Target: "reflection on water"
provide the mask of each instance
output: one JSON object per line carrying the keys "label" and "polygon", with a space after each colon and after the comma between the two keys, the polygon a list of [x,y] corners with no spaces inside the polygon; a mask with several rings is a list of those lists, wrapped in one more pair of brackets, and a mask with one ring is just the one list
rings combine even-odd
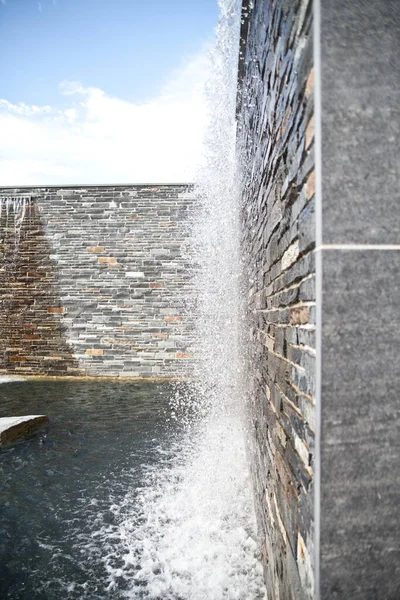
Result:
{"label": "reflection on water", "polygon": [[47,414],[51,421],[30,439],[1,452],[0,539],[0,598],[32,600],[59,598],[121,598],[121,591],[129,585],[122,578],[112,590],[105,591],[109,584],[104,542],[107,537],[107,552],[118,556],[118,538],[113,549],[113,532],[119,519],[116,508],[121,504],[129,489],[131,503],[135,503],[135,493],[143,484],[144,468],[157,462],[179,442],[179,432],[169,422],[169,396],[172,390],[168,384],[143,384],[124,382],[20,382],[0,385],[0,416],[31,414]]}

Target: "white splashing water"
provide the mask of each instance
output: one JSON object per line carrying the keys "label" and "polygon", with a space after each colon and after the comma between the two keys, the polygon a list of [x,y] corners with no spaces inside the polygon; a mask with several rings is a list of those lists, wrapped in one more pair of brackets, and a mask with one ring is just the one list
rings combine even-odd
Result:
{"label": "white splashing water", "polygon": [[[118,578],[130,579],[130,589],[125,594],[127,598],[142,598],[170,600],[255,600],[265,598],[262,577],[262,568],[257,556],[257,544],[254,538],[254,519],[246,461],[244,438],[237,419],[228,418],[208,424],[207,428],[200,426],[181,446],[179,455],[165,457],[165,465],[159,463],[147,473],[148,485],[137,495],[127,495],[124,503],[118,505],[114,508],[122,518],[118,532],[113,531],[113,539],[117,535],[121,552],[117,563],[113,552],[106,558],[106,566],[109,576],[109,590],[118,587]],[[108,532],[103,538],[107,546]]]}
{"label": "white splashing water", "polygon": [[0,384],[25,381],[27,380],[23,378],[16,376],[1,376],[0,374]]}
{"label": "white splashing water", "polygon": [[124,503],[116,508],[121,519],[118,535],[122,549],[118,569],[111,556],[106,561],[111,589],[117,585],[119,577],[129,575],[132,584],[126,597],[171,600],[253,600],[266,598],[261,565],[259,558],[252,490],[247,459],[239,346],[240,303],[239,298],[240,261],[239,252],[239,200],[236,181],[235,140],[236,133],[235,120],[238,52],[240,20],[240,3],[236,0],[220,0],[221,18],[217,31],[217,46],[211,57],[213,77],[208,86],[207,94],[210,105],[210,123],[207,164],[199,175],[196,191],[200,204],[192,225],[195,267],[193,277],[197,300],[196,327],[196,376],[189,397],[178,393],[177,400],[180,410],[186,401],[194,418],[186,422],[187,433],[166,461],[147,471],[147,485],[135,497],[128,495]]}
{"label": "white splashing water", "polygon": [[199,174],[196,192],[200,200],[200,209],[196,214],[193,229],[196,262],[198,266],[195,278],[198,299],[197,332],[197,346],[198,362],[197,379],[200,383],[200,393],[208,408],[226,410],[229,404],[239,404],[240,382],[238,343],[240,310],[239,297],[240,262],[239,257],[239,198],[237,186],[235,145],[236,127],[235,123],[239,29],[239,3],[234,0],[221,1],[221,22],[217,31],[217,47],[211,58],[213,75],[207,90],[210,107],[210,125],[207,142],[208,146],[207,164]]}

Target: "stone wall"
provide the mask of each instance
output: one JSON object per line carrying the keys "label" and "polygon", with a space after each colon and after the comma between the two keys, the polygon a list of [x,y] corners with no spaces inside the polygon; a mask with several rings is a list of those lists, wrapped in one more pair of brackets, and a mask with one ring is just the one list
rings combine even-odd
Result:
{"label": "stone wall", "polygon": [[257,0],[253,3],[243,2],[242,44],[239,72],[238,120],[239,124],[238,143],[243,169],[242,246],[245,263],[244,296],[247,300],[248,331],[244,346],[250,348],[246,366],[252,388],[249,397],[252,429],[255,433],[253,468],[259,524],[262,533],[266,583],[269,599],[300,600],[314,598],[314,563],[313,498],[316,415],[315,404],[315,225],[314,122],[312,18],[312,2],[307,0],[297,2]]}
{"label": "stone wall", "polygon": [[317,195],[321,225],[319,233],[322,296],[319,301],[322,360],[321,365],[320,514],[317,530],[320,540],[320,599],[393,600],[400,598],[400,325],[400,304],[399,285],[400,263],[400,8],[398,0],[376,0],[369,2],[354,0],[320,0],[320,74],[320,115],[321,129],[319,146],[321,150],[320,191]]}
{"label": "stone wall", "polygon": [[249,409],[254,440],[253,470],[269,600],[400,599],[400,501],[399,318],[400,219],[399,196],[400,14],[397,1],[321,0],[244,0],[238,100],[238,144],[243,166],[242,241],[247,322]]}
{"label": "stone wall", "polygon": [[191,322],[184,309],[190,286],[187,249],[187,220],[194,203],[191,187],[186,185],[135,186],[107,186],[0,189],[1,216],[0,223],[0,373],[62,375],[173,377],[190,373]]}

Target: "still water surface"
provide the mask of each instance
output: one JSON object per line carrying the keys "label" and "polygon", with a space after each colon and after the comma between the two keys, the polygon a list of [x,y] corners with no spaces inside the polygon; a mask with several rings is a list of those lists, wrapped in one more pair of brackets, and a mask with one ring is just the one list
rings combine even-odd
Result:
{"label": "still water surface", "polygon": [[121,549],[118,527],[126,494],[130,490],[130,511],[135,500],[135,492],[143,486],[144,469],[165,459],[172,448],[179,444],[179,430],[170,421],[169,395],[173,392],[169,384],[117,382],[31,382],[5,383],[0,386],[0,416],[14,416],[28,414],[47,414],[50,422],[29,439],[1,452],[0,457],[1,483],[0,506],[0,597],[15,600],[44,600],[67,598],[121,598],[130,585],[123,573],[118,578],[118,565]]}

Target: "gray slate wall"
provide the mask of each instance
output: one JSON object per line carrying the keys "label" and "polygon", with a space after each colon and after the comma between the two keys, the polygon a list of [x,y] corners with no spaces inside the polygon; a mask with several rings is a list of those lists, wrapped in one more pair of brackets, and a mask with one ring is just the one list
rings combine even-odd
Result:
{"label": "gray slate wall", "polygon": [[244,17],[238,115],[240,128],[238,138],[244,169],[242,223],[242,249],[245,262],[244,295],[247,300],[247,338],[244,345],[250,349],[246,367],[252,388],[249,400],[252,428],[255,434],[253,468],[259,524],[262,535],[265,578],[270,599],[303,600],[314,596],[314,552],[313,517],[314,453],[316,421],[315,398],[315,213],[313,59],[311,2],[259,1],[254,2],[254,9],[244,6]]}
{"label": "gray slate wall", "polygon": [[319,236],[321,262],[321,403],[321,497],[319,526],[320,540],[320,587],[322,600],[395,600],[400,598],[400,206],[400,8],[398,0],[376,0],[369,2],[354,0],[321,0],[321,57],[321,195],[317,195],[321,217]]}
{"label": "gray slate wall", "polygon": [[[149,377],[176,377],[190,372],[191,321],[184,310],[190,283],[188,271],[187,222],[194,200],[191,187],[187,185],[137,186],[0,189],[0,201],[3,205],[0,233],[0,373],[31,374]],[[21,213],[21,197],[25,197],[25,214]]]}
{"label": "gray slate wall", "polygon": [[241,129],[238,136],[245,163],[242,218],[248,324],[248,374],[253,387],[249,400],[255,442],[253,464],[260,528],[263,535],[265,572],[269,599],[390,600],[400,599],[400,425],[399,380],[400,162],[400,10],[396,0],[365,2],[354,0],[244,1],[240,73],[243,93],[239,95],[238,112]]}

